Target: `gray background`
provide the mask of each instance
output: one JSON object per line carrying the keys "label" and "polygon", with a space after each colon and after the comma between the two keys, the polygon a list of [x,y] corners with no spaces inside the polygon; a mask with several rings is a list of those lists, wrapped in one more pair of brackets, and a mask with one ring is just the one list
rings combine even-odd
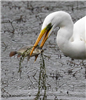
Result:
{"label": "gray background", "polygon": [[[71,15],[74,22],[78,20],[80,18],[86,15],[86,2],[84,1],[74,1],[70,2],[58,1],[19,1],[13,1],[15,2],[9,1],[2,1],[1,4],[1,55],[1,80],[2,84],[1,87],[2,96],[2,100],[30,100],[34,98],[36,93],[37,93],[38,78],[40,67],[40,55],[38,58],[36,62],[34,64],[34,57],[32,57],[27,63],[27,59],[25,59],[22,65],[22,70],[21,79],[18,72],[19,62],[19,61],[16,56],[11,58],[9,57],[9,53],[14,50],[17,50],[24,46],[29,45],[33,45],[35,42],[41,29],[41,26],[45,17],[50,13],[56,11],[63,10],[67,12]],[[53,99],[57,98],[60,100],[84,100],[86,99],[85,95],[86,89],[85,82],[86,84],[85,67],[86,61],[84,61],[84,65],[81,60],[76,60],[72,61],[69,57],[65,57],[61,51],[59,49],[56,43],[56,38],[57,30],[55,29],[52,34],[50,38],[45,42],[44,48],[47,48],[43,54],[49,57],[45,57],[46,72],[48,76],[47,81],[47,99],[50,100],[55,100]]]}

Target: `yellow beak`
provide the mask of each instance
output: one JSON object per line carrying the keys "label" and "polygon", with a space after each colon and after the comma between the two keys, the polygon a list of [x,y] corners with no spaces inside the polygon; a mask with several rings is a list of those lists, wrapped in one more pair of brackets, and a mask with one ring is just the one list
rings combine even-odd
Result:
{"label": "yellow beak", "polygon": [[[34,50],[38,44],[40,42],[41,38],[43,37],[43,39],[41,43],[40,46],[42,49],[43,45],[44,45],[47,39],[50,32],[50,31],[52,27],[51,23],[48,24],[43,30],[42,29],[30,53],[30,57],[32,54]],[[44,36],[44,37],[43,37]]]}

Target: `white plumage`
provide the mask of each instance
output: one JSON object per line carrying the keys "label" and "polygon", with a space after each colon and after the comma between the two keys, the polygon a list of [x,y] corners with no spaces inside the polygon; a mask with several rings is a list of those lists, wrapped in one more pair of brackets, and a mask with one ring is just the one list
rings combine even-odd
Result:
{"label": "white plumage", "polygon": [[[73,23],[71,16],[66,12],[62,11],[56,11],[58,12],[54,12],[48,15],[44,20],[41,31],[37,40],[35,43],[33,48],[35,48],[37,44],[38,44],[40,40],[43,36],[45,33],[47,35],[49,36],[52,32],[53,29],[57,27],[59,27],[59,29],[57,33],[56,41],[58,46],[64,54],[65,55],[75,59],[86,59],[86,16],[82,18],[79,20],[74,24]],[[52,24],[52,28],[50,28],[50,30],[46,33],[45,31],[44,33],[44,28],[46,32],[46,30],[46,28],[50,26],[48,26],[50,22],[51,26]],[[40,36],[42,33],[43,35],[40,38]],[[50,33],[48,34],[49,33],[48,32]]]}

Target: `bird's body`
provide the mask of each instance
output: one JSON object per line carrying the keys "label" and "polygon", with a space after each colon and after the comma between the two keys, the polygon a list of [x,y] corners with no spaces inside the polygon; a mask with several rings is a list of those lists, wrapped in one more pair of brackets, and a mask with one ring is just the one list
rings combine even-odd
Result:
{"label": "bird's body", "polygon": [[[43,35],[45,35],[44,38],[46,37],[47,39],[48,37],[52,32],[53,29],[57,27],[59,27],[59,29],[57,33],[56,41],[58,46],[64,54],[66,56],[68,56],[74,59],[86,59],[86,31],[85,33],[86,29],[86,16],[82,18],[79,20],[78,20],[74,25],[71,17],[67,12],[61,11],[56,11],[58,12],[54,12],[48,15],[45,19],[42,26],[41,33],[40,33],[38,38],[35,44],[34,43],[33,51],[34,49],[40,40]],[[44,43],[41,43],[40,47],[44,47],[43,46],[45,42]],[[48,29],[49,27],[50,29],[50,30]],[[41,41],[43,42],[45,40]],[[45,41],[47,40],[46,38]],[[51,24],[51,28],[50,26]]]}

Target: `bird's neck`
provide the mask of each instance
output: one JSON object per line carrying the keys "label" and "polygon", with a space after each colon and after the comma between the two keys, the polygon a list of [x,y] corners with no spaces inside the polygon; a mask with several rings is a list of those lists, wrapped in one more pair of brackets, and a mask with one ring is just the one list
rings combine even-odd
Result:
{"label": "bird's neck", "polygon": [[71,24],[67,24],[64,26],[63,27],[61,26],[57,34],[57,39],[56,37],[57,44],[64,54],[66,55],[70,55],[68,54],[70,50],[72,53],[73,51],[73,49],[71,49],[72,47],[71,41],[70,40],[73,34],[73,23],[69,23]]}
{"label": "bird's neck", "polygon": [[[70,15],[66,13],[60,12],[57,14],[57,23],[53,26],[56,27],[58,26],[59,28],[59,30],[57,34],[57,42],[59,46],[60,48],[60,46],[64,46],[69,43],[69,41],[73,34],[73,22]],[[59,16],[61,17],[58,17]],[[55,20],[56,20],[56,19],[55,18]]]}

